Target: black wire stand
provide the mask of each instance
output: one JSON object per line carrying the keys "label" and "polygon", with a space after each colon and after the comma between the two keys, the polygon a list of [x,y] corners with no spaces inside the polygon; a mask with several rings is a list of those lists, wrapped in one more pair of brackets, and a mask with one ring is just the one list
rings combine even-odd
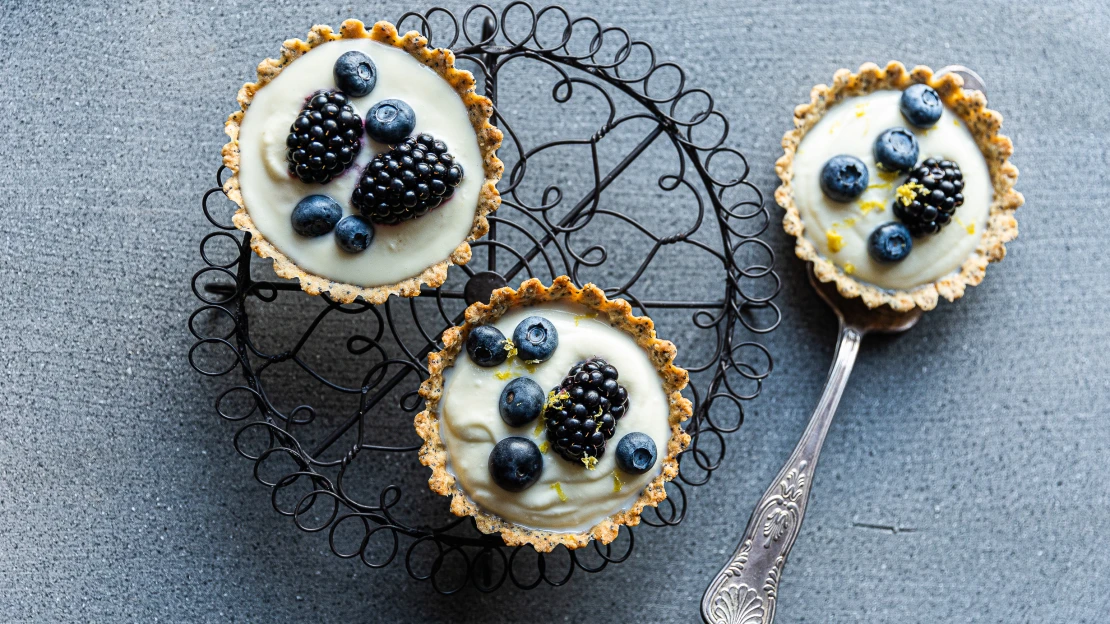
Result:
{"label": "black wire stand", "polygon": [[[540,554],[529,547],[507,548],[499,536],[479,534],[470,519],[449,516],[446,499],[435,496],[443,524],[423,524],[408,506],[404,487],[391,483],[371,497],[354,492],[358,474],[396,464],[423,484],[428,472],[415,458],[420,445],[410,421],[423,406],[416,389],[427,376],[426,355],[441,348],[441,331],[461,323],[466,304],[487,299],[493,289],[535,276],[548,283],[559,274],[601,285],[609,297],[626,298],[641,315],[691,314],[684,330],[670,326],[660,334],[672,339],[690,330],[715,348],[703,362],[685,359],[696,351],[679,342],[679,364],[692,373],[687,395],[694,403],[694,417],[686,424],[694,442],[680,458],[680,477],[667,486],[669,498],[657,509],[644,511],[642,523],[658,527],[678,525],[686,515],[686,487],[704,485],[725,457],[726,437],[743,424],[746,403],[756,398],[773,366],[771,355],[756,339],[778,327],[782,314],[773,301],[780,288],[771,248],[760,238],[770,223],[763,196],[747,178],[750,170],[742,153],[724,145],[730,126],[705,89],[687,87],[685,71],[673,62],[658,62],[653,47],[620,29],[551,5],[537,11],[526,2],[513,2],[499,13],[484,4],[471,7],[460,19],[442,7],[403,15],[396,25],[420,30],[434,46],[451,48],[495,104],[495,123],[506,135],[499,154],[506,164],[500,211],[490,217],[489,236],[472,244],[476,255],[468,265],[452,268],[448,282],[413,299],[392,298],[380,306],[338,303],[301,294],[298,284],[253,275],[250,236],[214,214],[226,172],[222,166],[202,201],[205,216],[216,229],[199,244],[204,266],[192,278],[193,293],[204,303],[189,317],[189,328],[197,340],[189,352],[190,365],[204,376],[221,377],[240,369],[245,381],[219,392],[214,405],[220,417],[239,424],[232,441],[237,452],[254,463],[254,478],[270,490],[272,507],[306,532],[327,532],[332,551],[341,558],[358,558],[369,568],[383,568],[401,558],[411,578],[430,581],[437,591],[451,595],[469,585],[488,593],[509,582],[521,589],[568,583],[576,568],[592,574],[629,558],[636,543],[632,527],[625,527],[612,545]],[[560,107],[581,96],[601,111],[602,123],[585,136],[556,138],[527,148],[527,138],[513,128],[518,116],[498,106],[499,75],[524,63],[540,64],[523,74],[554,77],[550,96]],[[650,157],[658,171],[657,191],[668,195],[664,208],[686,222],[674,232],[659,232],[629,215],[627,202],[606,203],[606,190],[649,149],[671,153],[669,163]],[[657,258],[669,250],[702,256],[707,270],[722,273],[720,297],[702,301],[643,296],[643,282],[665,268]],[[589,150],[590,162],[570,165],[592,171],[592,186],[572,204],[559,180],[537,180],[551,169],[528,164],[568,146]],[[328,365],[306,355],[306,343],[336,316],[342,331],[328,335],[332,348],[360,359],[361,382],[351,384],[329,377]],[[585,274],[614,269],[608,263],[613,243],[590,238],[618,228],[644,245],[641,263],[620,263],[628,277],[609,285]],[[614,159],[602,154],[608,137],[619,129],[636,127],[645,133],[633,149]],[[293,344],[260,345],[259,327],[308,323]],[[274,395],[289,388],[306,389],[292,408],[280,406]],[[397,445],[378,442],[380,430],[405,429],[409,439]],[[332,400],[358,400],[352,414],[321,407]],[[212,366],[213,352],[220,352],[228,365]],[[669,84],[668,93],[658,93],[652,82]],[[525,190],[537,184],[539,202]]]}

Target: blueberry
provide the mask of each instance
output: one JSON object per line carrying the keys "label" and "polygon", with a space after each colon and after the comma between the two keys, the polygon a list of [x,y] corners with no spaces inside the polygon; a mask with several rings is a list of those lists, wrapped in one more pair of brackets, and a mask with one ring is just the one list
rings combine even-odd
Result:
{"label": "blueberry", "polygon": [[372,224],[363,217],[355,215],[348,215],[338,222],[335,228],[335,235],[338,246],[343,250],[350,253],[356,253],[364,251],[371,243],[374,237],[374,229]]}
{"label": "blueberry", "polygon": [[544,407],[546,395],[542,388],[532,379],[523,377],[514,379],[507,384],[501,393],[498,405],[500,414],[503,421],[510,426],[517,427],[525,425],[539,417]]}
{"label": "blueberry", "polygon": [[325,195],[308,195],[300,200],[292,212],[291,219],[293,230],[299,235],[309,237],[316,237],[330,232],[340,220],[343,214],[341,206],[333,199]]}
{"label": "blueberry", "polygon": [[940,118],[943,111],[943,105],[937,92],[932,88],[923,84],[914,84],[903,91],[900,100],[899,107],[902,114],[910,124],[920,128],[931,128]]}
{"label": "blueberry", "polygon": [[530,362],[542,362],[549,359],[558,345],[558,334],[553,324],[545,318],[534,316],[525,319],[518,324],[513,333],[513,341],[522,360]]}
{"label": "blueberry", "polygon": [[377,75],[376,66],[370,57],[360,51],[349,51],[340,56],[334,65],[333,72],[335,81],[340,90],[350,96],[359,97],[369,94],[375,88]]}
{"label": "blueberry", "polygon": [[912,239],[910,230],[907,226],[899,222],[890,222],[880,226],[872,232],[868,239],[868,250],[872,258],[881,263],[889,263],[901,261],[908,256],[912,249]]}
{"label": "blueberry", "polygon": [[916,138],[910,131],[901,127],[887,129],[877,138],[873,147],[873,154],[878,168],[885,171],[906,172],[914,168],[917,162],[919,150]]}
{"label": "blueberry", "polygon": [[520,492],[532,486],[539,478],[543,470],[543,458],[537,446],[529,439],[515,436],[503,439],[495,445],[488,459],[488,468],[494,482],[503,489],[512,492]]}
{"label": "blueberry", "polygon": [[618,466],[622,471],[632,474],[641,474],[647,472],[655,465],[657,458],[657,451],[655,443],[649,435],[639,432],[633,432],[624,436],[617,445],[615,458]]}
{"label": "blueberry", "polygon": [[830,199],[840,202],[848,202],[860,196],[867,187],[869,182],[869,173],[865,164],[858,158],[848,155],[838,155],[828,160],[822,169],[820,183],[822,190]]}
{"label": "blueberry", "polygon": [[487,367],[499,365],[507,359],[507,351],[505,347],[505,337],[502,332],[495,327],[486,325],[473,328],[467,338],[466,349],[470,359],[480,366]]}
{"label": "blueberry", "polygon": [[399,144],[411,134],[415,126],[415,113],[409,105],[399,99],[387,99],[379,102],[372,107],[366,117],[365,128],[370,137],[376,141],[391,145]]}

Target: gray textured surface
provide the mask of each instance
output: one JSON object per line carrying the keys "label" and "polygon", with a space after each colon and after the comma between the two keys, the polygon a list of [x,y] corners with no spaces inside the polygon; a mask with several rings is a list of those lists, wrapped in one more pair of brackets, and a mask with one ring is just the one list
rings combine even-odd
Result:
{"label": "gray textured surface", "polygon": [[[395,567],[375,572],[328,554],[324,536],[303,534],[277,516],[228,443],[232,428],[214,417],[209,404],[216,387],[187,369],[185,320],[195,305],[187,284],[198,263],[195,244],[208,229],[196,207],[218,159],[222,121],[255,63],[315,21],[397,16],[397,3],[225,2],[146,2],[124,10],[91,3],[4,2],[0,21],[10,47],[0,58],[4,126],[0,266],[0,621],[673,621],[694,622],[701,592],[738,535],[753,503],[799,436],[832,353],[833,323],[809,288],[783,234],[771,228],[784,282],[784,324],[769,339],[777,367],[712,486],[692,492],[687,521],[675,530],[640,532],[633,560],[597,576],[577,575],[568,588],[442,598]],[[1106,3],[999,2],[908,8],[881,1],[850,2],[645,4],[621,0],[591,10],[604,22],[621,24],[688,68],[692,82],[710,87],[733,124],[732,142],[747,154],[760,187],[771,196],[777,145],[792,106],[839,67],[897,58],[909,63],[963,63],[980,70],[1017,146],[1022,234],[1006,260],[958,305],[943,305],[902,339],[868,341],[826,445],[807,522],[784,577],[780,623],[877,621],[1100,622],[1110,610],[1110,488],[1101,476],[1110,435],[1104,419],[1110,400],[1106,259],[1102,223],[1109,219],[1110,109],[1104,92],[1110,21]],[[863,525],[894,525],[897,533]]]}

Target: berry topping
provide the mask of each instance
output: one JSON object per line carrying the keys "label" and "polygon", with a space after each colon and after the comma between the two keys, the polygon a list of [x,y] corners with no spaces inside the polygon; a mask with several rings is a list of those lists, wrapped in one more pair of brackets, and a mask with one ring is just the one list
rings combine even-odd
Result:
{"label": "berry topping", "polygon": [[965,201],[962,192],[964,184],[959,166],[955,162],[947,160],[939,161],[930,157],[910,173],[905,183],[896,189],[896,197],[893,204],[893,212],[908,228],[914,237],[918,237],[939,232],[942,227],[950,222],[955,211]]}
{"label": "berry topping", "polygon": [[525,425],[539,417],[543,410],[546,398],[546,394],[534,380],[523,377],[512,380],[506,385],[501,394],[498,405],[500,414],[503,421],[510,426],[517,427]]}
{"label": "berry topping", "polygon": [[512,492],[520,492],[532,486],[539,478],[543,470],[543,464],[541,452],[533,442],[526,438],[513,436],[503,439],[495,445],[488,459],[488,468],[494,482],[503,489]]}
{"label": "berry topping", "polygon": [[906,172],[913,168],[917,161],[919,150],[916,138],[911,132],[904,128],[899,127],[889,129],[880,134],[873,145],[873,154],[878,169],[890,172]]}
{"label": "berry topping", "polygon": [[914,84],[903,91],[900,100],[899,107],[902,114],[909,123],[919,128],[931,128],[940,118],[943,111],[943,105],[937,92],[932,88],[923,84]]}
{"label": "berry topping", "polygon": [[482,325],[471,330],[466,342],[466,351],[471,360],[479,366],[488,367],[499,365],[507,359],[508,354],[507,341],[503,333],[495,327],[487,325]]}
{"label": "berry topping", "polygon": [[446,144],[426,134],[410,137],[389,151],[376,156],[366,166],[352,195],[352,203],[366,217],[378,224],[393,225],[424,215],[450,198],[463,178],[463,170],[450,153]]}
{"label": "berry topping", "polygon": [[338,246],[343,250],[350,253],[356,253],[364,251],[371,243],[374,237],[373,225],[365,219],[356,215],[348,215],[339,221],[335,228],[335,235]]}
{"label": "berry topping", "polygon": [[316,194],[307,196],[298,202],[291,215],[291,222],[293,230],[299,235],[309,237],[315,237],[323,235],[333,230],[343,215],[342,206],[329,196]]}
{"label": "berry topping", "polygon": [[400,143],[413,132],[415,125],[415,114],[411,107],[403,101],[396,99],[387,99],[379,102],[372,106],[367,115],[366,124],[366,130],[370,137],[378,142],[393,145]]}
{"label": "berry topping", "polygon": [[868,250],[872,258],[881,263],[891,263],[903,260],[912,251],[912,239],[910,231],[904,224],[897,222],[890,222],[880,226],[872,232],[868,239]]}
{"label": "berry topping", "polygon": [[834,201],[843,202],[851,201],[860,196],[869,184],[869,173],[865,164],[858,158],[848,155],[837,155],[827,161],[822,170],[820,178],[820,186],[825,195]]}
{"label": "berry topping", "polygon": [[554,352],[558,344],[558,334],[553,324],[546,319],[538,316],[533,316],[525,319],[518,324],[513,333],[513,342],[518,351],[518,357],[527,362],[536,363],[548,360]]}
{"label": "berry topping", "polygon": [[574,462],[581,462],[588,468],[592,468],[604,453],[606,441],[614,435],[617,421],[628,412],[628,395],[626,389],[617,383],[618,375],[617,369],[602,359],[595,357],[580,363],[571,368],[559,387],[550,392],[544,412],[547,438],[551,445],[564,459]]}
{"label": "berry topping", "polygon": [[657,448],[651,437],[641,432],[631,432],[623,437],[616,446],[616,463],[622,471],[632,474],[641,474],[646,472],[655,465],[657,458]]}
{"label": "berry topping", "polygon": [[375,88],[377,75],[376,66],[370,57],[360,51],[349,51],[340,56],[335,63],[333,70],[334,79],[340,90],[352,97],[361,97],[370,93]]}
{"label": "berry topping", "polygon": [[354,111],[344,94],[336,91],[320,91],[309,98],[291,127],[286,142],[286,157],[290,174],[307,183],[326,183],[343,172],[356,158],[361,148],[362,130],[362,120]]}

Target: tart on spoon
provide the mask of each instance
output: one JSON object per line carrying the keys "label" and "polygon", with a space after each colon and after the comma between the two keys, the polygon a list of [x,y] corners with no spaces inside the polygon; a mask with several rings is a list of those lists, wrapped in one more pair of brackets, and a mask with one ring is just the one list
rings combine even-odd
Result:
{"label": "tart on spoon", "polygon": [[926,66],[907,71],[901,63],[891,62],[884,69],[868,62],[856,73],[838,70],[832,84],[813,87],[810,102],[794,109],[794,128],[783,136],[784,155],[775,164],[781,183],[774,196],[785,212],[784,229],[796,239],[796,255],[811,263],[819,281],[835,283],[842,297],[860,297],[868,307],[887,305],[898,311],[933,309],[941,296],[951,302],[982,281],[987,265],[1005,257],[1005,244],[1018,236],[1014,212],[1025,200],[1014,188],[1018,171],[1008,160],[1014,150],[1010,139],[1000,134],[1002,115],[987,108],[983,92],[962,89],[963,80],[954,73],[937,76]]}

